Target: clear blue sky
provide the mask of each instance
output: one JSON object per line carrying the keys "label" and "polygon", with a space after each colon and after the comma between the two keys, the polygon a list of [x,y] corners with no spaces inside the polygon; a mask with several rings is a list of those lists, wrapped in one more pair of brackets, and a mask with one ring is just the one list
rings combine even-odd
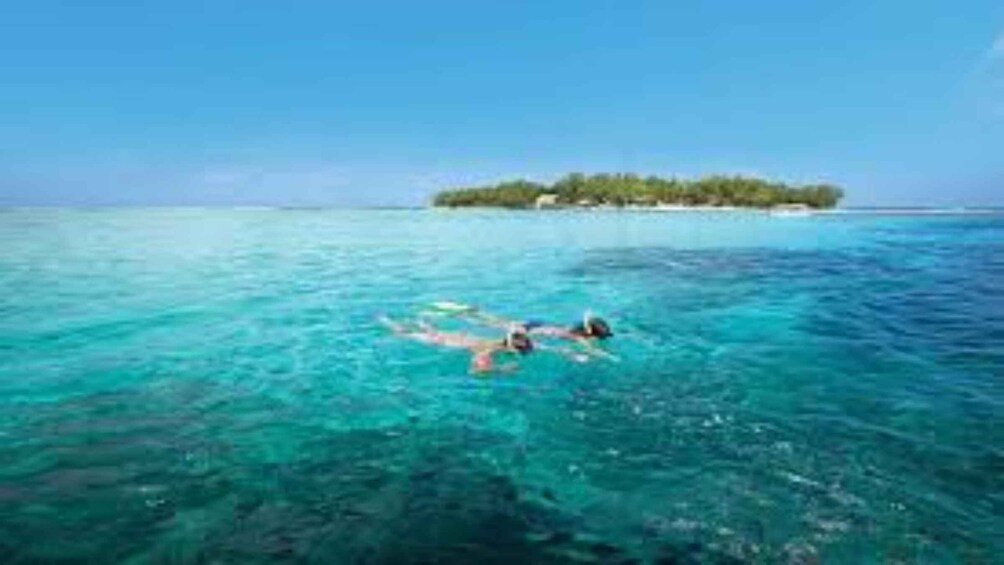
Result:
{"label": "clear blue sky", "polygon": [[587,1],[459,2],[53,2],[8,2],[0,11],[0,204],[313,204],[358,205],[423,203],[436,187],[522,176],[546,181],[568,171],[622,171],[687,176],[717,172],[758,174],[795,182],[822,180],[844,185],[850,196],[846,204],[1004,205],[1004,3],[999,0],[802,2],[593,2]]}

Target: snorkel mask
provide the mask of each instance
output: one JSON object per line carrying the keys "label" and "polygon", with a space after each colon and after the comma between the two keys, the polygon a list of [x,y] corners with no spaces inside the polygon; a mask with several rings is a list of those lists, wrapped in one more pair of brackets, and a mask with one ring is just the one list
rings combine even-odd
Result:
{"label": "snorkel mask", "polygon": [[593,316],[592,312],[588,310],[583,314],[582,329],[585,336],[600,339],[605,339],[614,336],[607,322],[601,318]]}
{"label": "snorkel mask", "polygon": [[525,330],[519,327],[512,327],[507,333],[503,342],[506,349],[512,350],[524,355],[532,352],[534,347],[532,342]]}

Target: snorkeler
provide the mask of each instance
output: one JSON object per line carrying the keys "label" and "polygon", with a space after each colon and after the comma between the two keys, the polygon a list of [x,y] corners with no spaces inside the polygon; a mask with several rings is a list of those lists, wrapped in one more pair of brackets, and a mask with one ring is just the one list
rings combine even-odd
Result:
{"label": "snorkeler", "polygon": [[569,327],[550,325],[534,320],[528,320],[521,324],[529,333],[551,337],[580,341],[585,340],[603,340],[613,337],[613,333],[608,323],[604,320],[586,311],[581,321]]}
{"label": "snorkeler", "polygon": [[519,367],[514,363],[496,366],[492,354],[505,352],[526,355],[533,351],[534,345],[524,329],[518,326],[509,327],[502,341],[483,338],[463,333],[442,331],[425,322],[417,321],[409,325],[397,322],[387,317],[380,317],[379,321],[397,335],[423,343],[449,348],[466,349],[472,353],[470,368],[471,373],[510,372]]}
{"label": "snorkeler", "polygon": [[[572,341],[584,350],[587,355],[606,358],[615,361],[619,361],[618,357],[607,352],[595,344],[598,341],[609,339],[614,335],[608,323],[604,320],[586,311],[581,321],[570,326],[549,325],[535,320],[528,320],[522,323],[522,327],[526,328],[528,334]],[[571,358],[581,361],[573,352]]]}
{"label": "snorkeler", "polygon": [[[614,335],[610,326],[604,319],[594,315],[588,310],[584,313],[581,321],[570,326],[562,326],[549,324],[536,320],[514,321],[486,312],[475,307],[451,302],[439,302],[432,305],[446,315],[497,328],[508,328],[519,327],[524,329],[528,335],[571,341],[579,346],[589,355],[617,361],[617,357],[596,346],[595,342],[609,339]],[[543,349],[549,349],[578,362],[586,361],[581,354],[558,348],[539,347]]]}

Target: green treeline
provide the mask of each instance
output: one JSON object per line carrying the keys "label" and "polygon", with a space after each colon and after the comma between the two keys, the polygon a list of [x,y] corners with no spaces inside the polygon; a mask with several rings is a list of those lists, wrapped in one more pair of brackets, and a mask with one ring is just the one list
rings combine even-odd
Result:
{"label": "green treeline", "polygon": [[632,174],[602,174],[588,175],[572,173],[549,185],[522,180],[510,181],[491,186],[454,189],[437,193],[433,205],[443,207],[482,207],[531,208],[536,206],[541,195],[553,195],[542,200],[553,200],[556,206],[595,206],[599,205],[620,206],[653,206],[659,204],[693,206],[726,206],[766,208],[783,205],[803,205],[817,209],[834,207],[844,195],[839,187],[825,184],[795,186],[753,178],[737,176],[712,176],[695,180],[664,179],[652,176],[642,177]]}

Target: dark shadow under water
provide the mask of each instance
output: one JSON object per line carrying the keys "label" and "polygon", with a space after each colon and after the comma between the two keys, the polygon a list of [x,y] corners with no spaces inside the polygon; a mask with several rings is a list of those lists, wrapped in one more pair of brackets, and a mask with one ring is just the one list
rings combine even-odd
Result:
{"label": "dark shadow under water", "polygon": [[[118,562],[122,561],[208,563],[632,563],[640,560],[613,542],[579,532],[580,518],[563,511],[561,500],[550,489],[529,492],[478,456],[482,449],[508,440],[472,429],[412,425],[393,428],[332,431],[294,423],[295,415],[277,405],[197,381],[86,396],[39,408],[23,408],[30,442],[0,447],[0,469],[4,469],[0,498],[0,558],[6,563]],[[732,562],[736,561],[694,542],[664,543],[655,559],[659,563]],[[298,443],[297,454],[274,461],[260,458],[260,446],[251,429],[264,425],[281,427],[281,437]],[[240,410],[254,418],[242,421],[217,410],[213,399],[245,404]]]}

